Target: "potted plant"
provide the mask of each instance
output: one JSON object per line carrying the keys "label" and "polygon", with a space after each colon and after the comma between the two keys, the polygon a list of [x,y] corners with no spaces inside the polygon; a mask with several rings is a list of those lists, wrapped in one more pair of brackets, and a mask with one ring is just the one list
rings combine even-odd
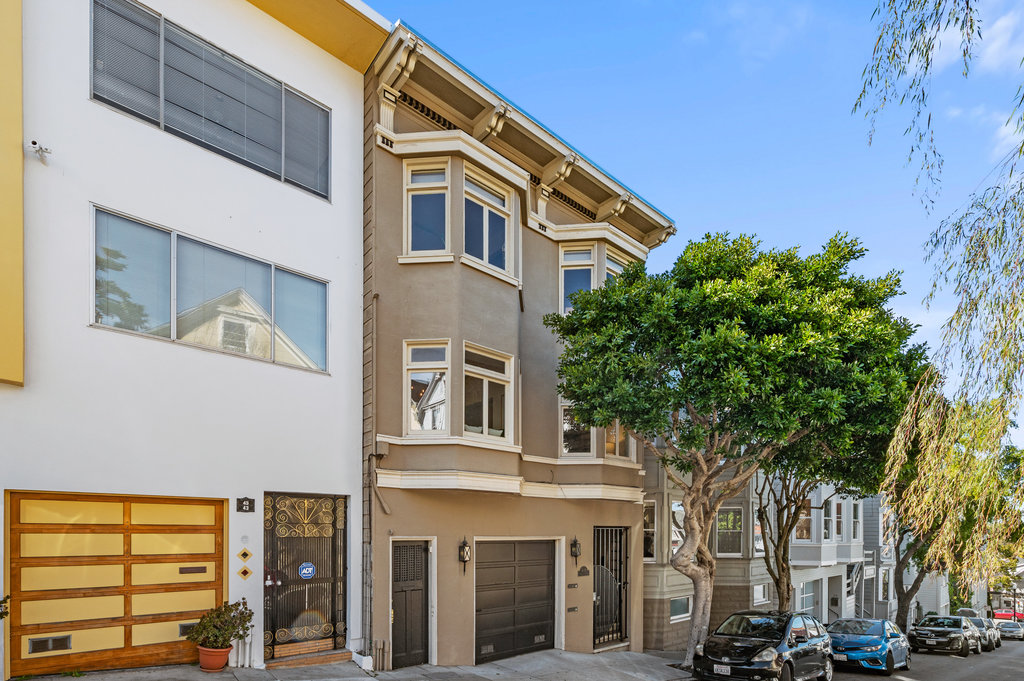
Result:
{"label": "potted plant", "polygon": [[186,638],[197,645],[199,653],[199,663],[202,670],[208,672],[219,672],[226,666],[229,654],[233,647],[233,641],[244,638],[252,627],[253,612],[247,605],[246,598],[232,603],[226,602],[204,614],[196,625],[187,632]]}

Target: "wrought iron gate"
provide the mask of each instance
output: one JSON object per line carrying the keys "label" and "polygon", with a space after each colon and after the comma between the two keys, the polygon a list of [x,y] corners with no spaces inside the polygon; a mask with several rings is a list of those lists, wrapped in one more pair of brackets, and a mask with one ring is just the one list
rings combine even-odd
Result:
{"label": "wrought iron gate", "polygon": [[628,589],[628,570],[627,527],[594,527],[594,646],[626,640],[627,636]]}
{"label": "wrought iron gate", "polygon": [[264,591],[264,658],[268,660],[288,654],[305,653],[344,647],[346,634],[345,615],[345,539],[346,497],[266,493],[264,503],[264,542],[265,560]]}

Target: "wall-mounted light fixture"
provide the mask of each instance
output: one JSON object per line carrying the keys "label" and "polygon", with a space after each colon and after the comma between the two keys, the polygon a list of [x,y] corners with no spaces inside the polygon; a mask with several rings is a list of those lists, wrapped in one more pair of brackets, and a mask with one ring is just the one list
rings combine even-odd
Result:
{"label": "wall-mounted light fixture", "polygon": [[574,538],[570,544],[570,554],[574,559],[575,565],[579,566],[578,565],[578,559],[582,553],[582,546],[578,539],[574,535]]}
{"label": "wall-mounted light fixture", "polygon": [[466,570],[466,566],[472,557],[472,548],[465,537],[459,545],[458,559],[463,565],[465,575]]}

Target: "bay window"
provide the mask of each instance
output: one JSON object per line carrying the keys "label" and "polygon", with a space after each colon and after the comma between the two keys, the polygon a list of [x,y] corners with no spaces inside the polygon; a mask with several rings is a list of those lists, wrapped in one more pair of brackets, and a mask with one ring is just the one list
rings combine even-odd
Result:
{"label": "bay window", "polygon": [[794,533],[794,539],[797,541],[811,541],[811,503],[810,499],[805,499],[801,504],[798,512],[799,516]]}
{"label": "bay window", "polygon": [[464,431],[467,435],[501,439],[506,440],[510,439],[511,381],[511,357],[499,355],[491,351],[466,344],[464,355]]}
{"label": "bay window", "polygon": [[405,162],[405,188],[406,194],[405,217],[405,254],[410,255],[446,254],[448,250],[448,208],[449,166],[447,159],[410,161]]}
{"label": "bay window", "polygon": [[644,562],[655,562],[656,558],[657,515],[656,512],[656,506],[654,501],[645,501],[643,509],[643,558]]}
{"label": "bay window", "polygon": [[823,508],[823,541],[831,541],[833,538],[832,534],[833,524],[833,503],[831,499],[824,501]]}
{"label": "bay window", "polygon": [[448,410],[447,387],[448,363],[448,341],[406,341],[405,346],[406,424],[406,433],[418,435],[441,435],[448,433]]}
{"label": "bay window", "polygon": [[717,515],[717,556],[742,556],[742,509],[738,508],[720,509]]}
{"label": "bay window", "polygon": [[509,235],[511,220],[511,193],[506,189],[499,189],[497,185],[487,180],[481,175],[467,170],[465,177],[464,249],[467,256],[507,273],[511,272],[511,263],[508,254]]}
{"label": "bay window", "polygon": [[562,438],[562,450],[564,456],[593,456],[591,429],[578,422],[574,417],[570,406],[563,404],[561,408]]}
{"label": "bay window", "polygon": [[632,439],[629,435],[628,430],[617,421],[605,428],[605,457],[617,457],[632,458]]}
{"label": "bay window", "polygon": [[837,541],[843,541],[844,537],[844,500],[841,499],[836,501],[835,506],[835,532]]}
{"label": "bay window", "polygon": [[567,314],[572,308],[570,295],[578,291],[590,291],[593,286],[594,255],[592,246],[581,247],[576,246],[561,248],[561,290],[562,312]]}

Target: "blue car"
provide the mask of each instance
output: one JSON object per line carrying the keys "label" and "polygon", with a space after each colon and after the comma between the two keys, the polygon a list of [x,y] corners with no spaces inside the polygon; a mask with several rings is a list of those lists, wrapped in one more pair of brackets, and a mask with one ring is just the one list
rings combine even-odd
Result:
{"label": "blue car", "polygon": [[907,639],[894,623],[887,620],[851,618],[837,620],[828,625],[827,630],[830,636],[834,663],[838,666],[856,666],[860,668],[880,671],[886,675],[891,675],[898,666],[909,671],[911,658],[910,646]]}

